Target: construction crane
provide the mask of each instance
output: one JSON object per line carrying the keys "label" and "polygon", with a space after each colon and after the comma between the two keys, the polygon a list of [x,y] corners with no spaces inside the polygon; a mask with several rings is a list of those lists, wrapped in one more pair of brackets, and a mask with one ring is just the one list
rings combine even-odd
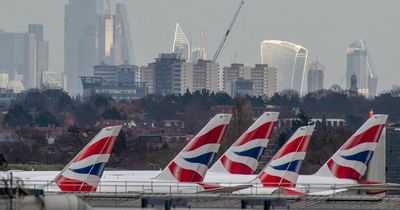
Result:
{"label": "construction crane", "polygon": [[215,53],[212,60],[215,63],[217,61],[218,57],[221,52],[223,47],[234,24],[244,3],[246,1],[242,0],[241,1],[238,8],[235,13],[233,18],[224,36]]}

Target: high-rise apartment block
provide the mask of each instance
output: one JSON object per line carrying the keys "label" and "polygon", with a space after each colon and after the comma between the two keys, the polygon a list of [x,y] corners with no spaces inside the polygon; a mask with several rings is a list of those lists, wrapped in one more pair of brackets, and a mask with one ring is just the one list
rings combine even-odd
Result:
{"label": "high-rise apartment block", "polygon": [[317,61],[310,64],[308,70],[308,92],[314,92],[320,90],[324,88],[324,73],[325,67]]}
{"label": "high-rise apartment block", "polygon": [[[236,81],[240,79],[245,80],[250,80],[252,85],[253,85],[252,90],[253,91],[251,95],[260,96],[266,96],[271,97],[276,91],[277,69],[264,64],[257,64],[253,67],[244,66],[243,64],[231,64],[231,66],[223,68],[222,75],[222,82],[221,80],[223,91],[233,96],[233,88],[232,84]],[[243,81],[244,85],[246,81]],[[247,86],[249,83],[246,83]],[[246,89],[249,90],[249,88]]]}
{"label": "high-rise apartment block", "polygon": [[193,65],[193,76],[192,83],[193,85],[192,90],[195,91],[200,91],[204,89],[214,92],[218,92],[219,72],[219,65],[209,60],[204,60],[200,59],[197,63]]}
{"label": "high-rise apartment block", "polygon": [[155,63],[149,63],[148,66],[141,66],[139,70],[139,81],[143,83],[147,88],[148,90],[148,94],[154,94],[155,80]]}
{"label": "high-rise apartment block", "polygon": [[351,85],[351,79],[352,75],[355,75],[357,79],[358,92],[366,96],[372,97],[376,95],[377,87],[377,82],[378,78],[373,68],[371,63],[371,59],[367,49],[366,42],[360,39],[352,43],[347,49],[347,68],[346,72],[347,84],[347,89],[350,89]]}
{"label": "high-rise apartment block", "polygon": [[170,53],[168,54],[160,54],[158,58],[156,58],[155,67],[155,94],[163,95],[178,94],[182,93],[182,64],[186,61],[182,59],[175,53]]}
{"label": "high-rise apartment block", "polygon": [[287,89],[292,89],[303,93],[303,86],[305,74],[305,70],[307,59],[308,53],[307,49],[299,45],[292,43],[284,41],[274,40],[266,40],[261,43],[261,64],[267,64],[277,69],[277,91],[281,91]]}
{"label": "high-rise apartment block", "polygon": [[258,96],[263,96],[272,97],[275,92],[276,94],[277,78],[277,72],[276,68],[272,67],[270,67],[266,64],[256,64],[254,68],[253,66],[251,70],[251,75],[250,79],[253,83],[254,88],[253,86],[254,91],[253,95]]}

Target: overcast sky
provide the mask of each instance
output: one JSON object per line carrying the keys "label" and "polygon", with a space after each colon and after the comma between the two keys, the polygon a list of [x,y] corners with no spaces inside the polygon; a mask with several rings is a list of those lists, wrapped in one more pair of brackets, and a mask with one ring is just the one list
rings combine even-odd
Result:
{"label": "overcast sky", "polygon": [[[344,87],[345,81],[341,82],[344,77],[346,66],[346,47],[353,41],[361,38],[366,40],[379,79],[378,84],[378,90],[390,89],[393,84],[400,84],[400,58],[399,54],[400,44],[398,40],[400,36],[400,0],[247,0],[222,52],[218,63],[228,65],[235,60],[249,66],[260,62],[260,41],[268,39],[277,39],[294,42],[303,46],[309,50],[309,62],[317,59],[326,66],[326,87],[338,82]],[[178,20],[183,29],[192,42],[194,48],[202,43],[199,32],[204,31],[208,34],[207,42],[209,58],[213,55],[238,5],[239,0],[126,0],[127,5],[136,61],[136,65],[143,65],[153,61],[159,52],[171,52],[175,25]],[[0,0],[0,28],[10,31],[26,31],[29,23],[44,23],[46,39],[50,42],[50,70],[63,71],[64,9],[67,0]]]}

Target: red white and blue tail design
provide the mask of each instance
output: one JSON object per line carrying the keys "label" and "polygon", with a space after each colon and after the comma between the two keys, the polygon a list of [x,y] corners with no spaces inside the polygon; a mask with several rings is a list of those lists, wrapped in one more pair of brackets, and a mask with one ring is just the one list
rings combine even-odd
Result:
{"label": "red white and blue tail design", "polygon": [[209,170],[209,172],[213,172],[227,174],[253,174],[257,168],[260,158],[264,151],[271,137],[272,131],[277,120],[280,112],[265,112],[239,137],[236,141],[215,163]]}
{"label": "red white and blue tail design", "polygon": [[202,182],[209,166],[218,151],[219,147],[231,118],[231,114],[216,114],[209,122],[167,166],[155,179],[162,180],[184,182]]}
{"label": "red white and blue tail design", "polygon": [[102,129],[74,158],[56,177],[54,181],[63,192],[94,192],[97,188],[100,180],[105,168],[105,166],[109,159],[119,133],[122,126],[110,126]]}
{"label": "red white and blue tail design", "polygon": [[333,156],[317,171],[316,176],[332,177],[348,179],[358,180],[364,176],[367,169],[368,163],[371,159],[376,148],[388,117],[387,115],[378,115],[376,114],[367,120],[361,128],[357,130]]}
{"label": "red white and blue tail design", "polygon": [[307,149],[309,145],[315,125],[299,127],[294,134],[290,138],[275,155],[258,177],[257,183],[258,181],[265,187],[295,187],[299,174],[301,164],[305,157]]}

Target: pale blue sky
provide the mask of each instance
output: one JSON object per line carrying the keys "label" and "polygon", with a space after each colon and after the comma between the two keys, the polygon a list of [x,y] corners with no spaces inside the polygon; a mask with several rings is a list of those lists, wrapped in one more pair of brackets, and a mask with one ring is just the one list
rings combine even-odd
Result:
{"label": "pale blue sky", "polygon": [[[400,0],[247,0],[245,5],[220,57],[219,64],[228,65],[233,61],[237,52],[237,62],[243,62],[247,65],[253,65],[260,62],[260,41],[267,39],[277,39],[289,41],[302,45],[309,50],[309,61],[315,60],[316,56],[326,67],[326,83],[328,87],[334,83],[340,83],[345,74],[346,62],[346,47],[353,41],[361,38],[367,41],[379,79],[378,90],[390,89],[393,84],[400,84],[400,59],[398,53],[400,46],[398,40],[400,36]],[[239,0],[124,0],[127,4],[137,65],[144,65],[153,60],[159,52],[171,52],[175,23],[179,21],[183,29],[192,41],[193,48],[201,44],[200,33],[203,29],[208,33],[207,46],[211,58],[222,37],[238,5]],[[63,71],[63,52],[64,8],[65,0],[0,0],[0,28],[10,31],[26,31],[28,23],[42,23],[45,27],[45,36],[50,42],[50,70]]]}

